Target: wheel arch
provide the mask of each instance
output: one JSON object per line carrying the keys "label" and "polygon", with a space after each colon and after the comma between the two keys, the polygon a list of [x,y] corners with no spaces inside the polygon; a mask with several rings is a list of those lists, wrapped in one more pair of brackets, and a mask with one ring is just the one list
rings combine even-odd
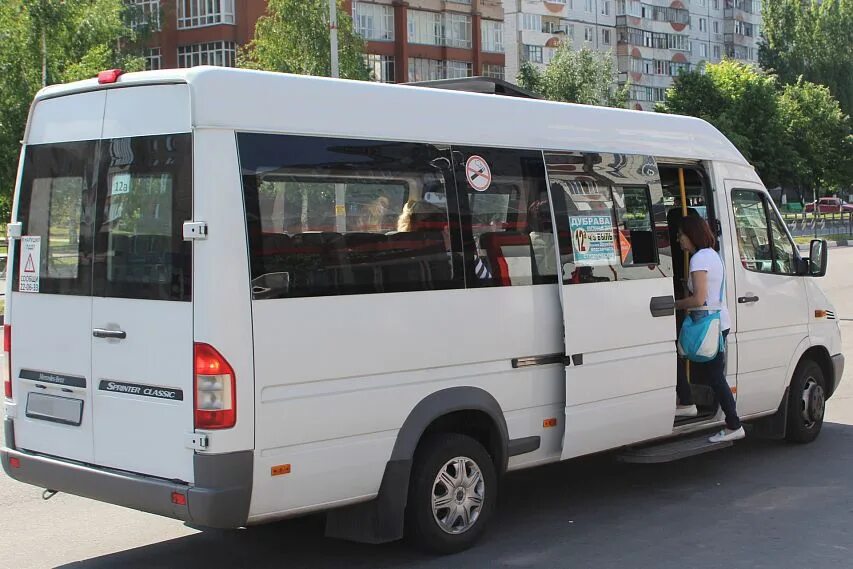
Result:
{"label": "wheel arch", "polygon": [[485,390],[470,385],[444,389],[431,393],[414,406],[400,428],[389,460],[385,468],[377,497],[369,502],[331,511],[327,514],[326,529],[327,536],[367,543],[383,543],[403,538],[406,505],[413,459],[423,436],[432,432],[458,432],[445,429],[461,424],[470,429],[460,418],[475,417],[474,428],[482,428],[487,418],[490,423],[486,448],[495,460],[495,467],[499,476],[505,472],[508,461],[508,431],[503,411],[496,399]]}

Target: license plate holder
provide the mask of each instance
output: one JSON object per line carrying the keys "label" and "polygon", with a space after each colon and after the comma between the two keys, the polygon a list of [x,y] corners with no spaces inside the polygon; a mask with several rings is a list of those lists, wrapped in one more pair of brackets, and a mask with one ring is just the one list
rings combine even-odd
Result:
{"label": "license plate holder", "polygon": [[74,426],[79,426],[82,421],[83,406],[84,401],[80,399],[30,392],[27,397],[26,416],[30,418]]}

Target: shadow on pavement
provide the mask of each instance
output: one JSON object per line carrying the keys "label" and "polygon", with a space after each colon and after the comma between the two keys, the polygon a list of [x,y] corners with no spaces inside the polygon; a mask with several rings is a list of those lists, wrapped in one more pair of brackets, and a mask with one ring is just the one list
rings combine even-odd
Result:
{"label": "shadow on pavement", "polygon": [[853,532],[849,529],[853,510],[853,426],[827,423],[820,438],[812,445],[791,445],[781,442],[748,439],[728,449],[669,464],[655,465],[627,465],[614,462],[612,453],[512,474],[504,481],[502,502],[492,528],[476,548],[451,558],[431,558],[409,549],[403,542],[374,546],[324,539],[322,515],[237,531],[210,531],[63,566],[83,569],[180,567],[185,568],[311,568],[472,567],[509,567],[682,568],[718,567],[828,568],[853,567]]}

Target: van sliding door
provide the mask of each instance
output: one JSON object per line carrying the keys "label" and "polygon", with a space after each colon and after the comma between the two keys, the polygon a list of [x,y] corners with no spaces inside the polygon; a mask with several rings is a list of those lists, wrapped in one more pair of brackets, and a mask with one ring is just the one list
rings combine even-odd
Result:
{"label": "van sliding door", "polygon": [[671,259],[668,248],[658,246],[658,237],[667,235],[662,190],[654,158],[627,154],[567,153],[545,153],[560,252],[565,349],[572,362],[565,368],[566,396],[563,459],[612,448],[671,433],[674,419],[676,372],[676,332]]}

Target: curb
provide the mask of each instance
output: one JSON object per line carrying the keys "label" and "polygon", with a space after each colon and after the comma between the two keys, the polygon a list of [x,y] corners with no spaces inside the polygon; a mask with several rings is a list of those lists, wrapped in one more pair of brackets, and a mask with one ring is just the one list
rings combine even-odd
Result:
{"label": "curb", "polygon": [[[830,248],[841,247],[846,247],[853,246],[853,240],[841,240],[837,241],[827,241],[827,243]],[[797,244],[799,251],[809,251],[809,244]]]}

